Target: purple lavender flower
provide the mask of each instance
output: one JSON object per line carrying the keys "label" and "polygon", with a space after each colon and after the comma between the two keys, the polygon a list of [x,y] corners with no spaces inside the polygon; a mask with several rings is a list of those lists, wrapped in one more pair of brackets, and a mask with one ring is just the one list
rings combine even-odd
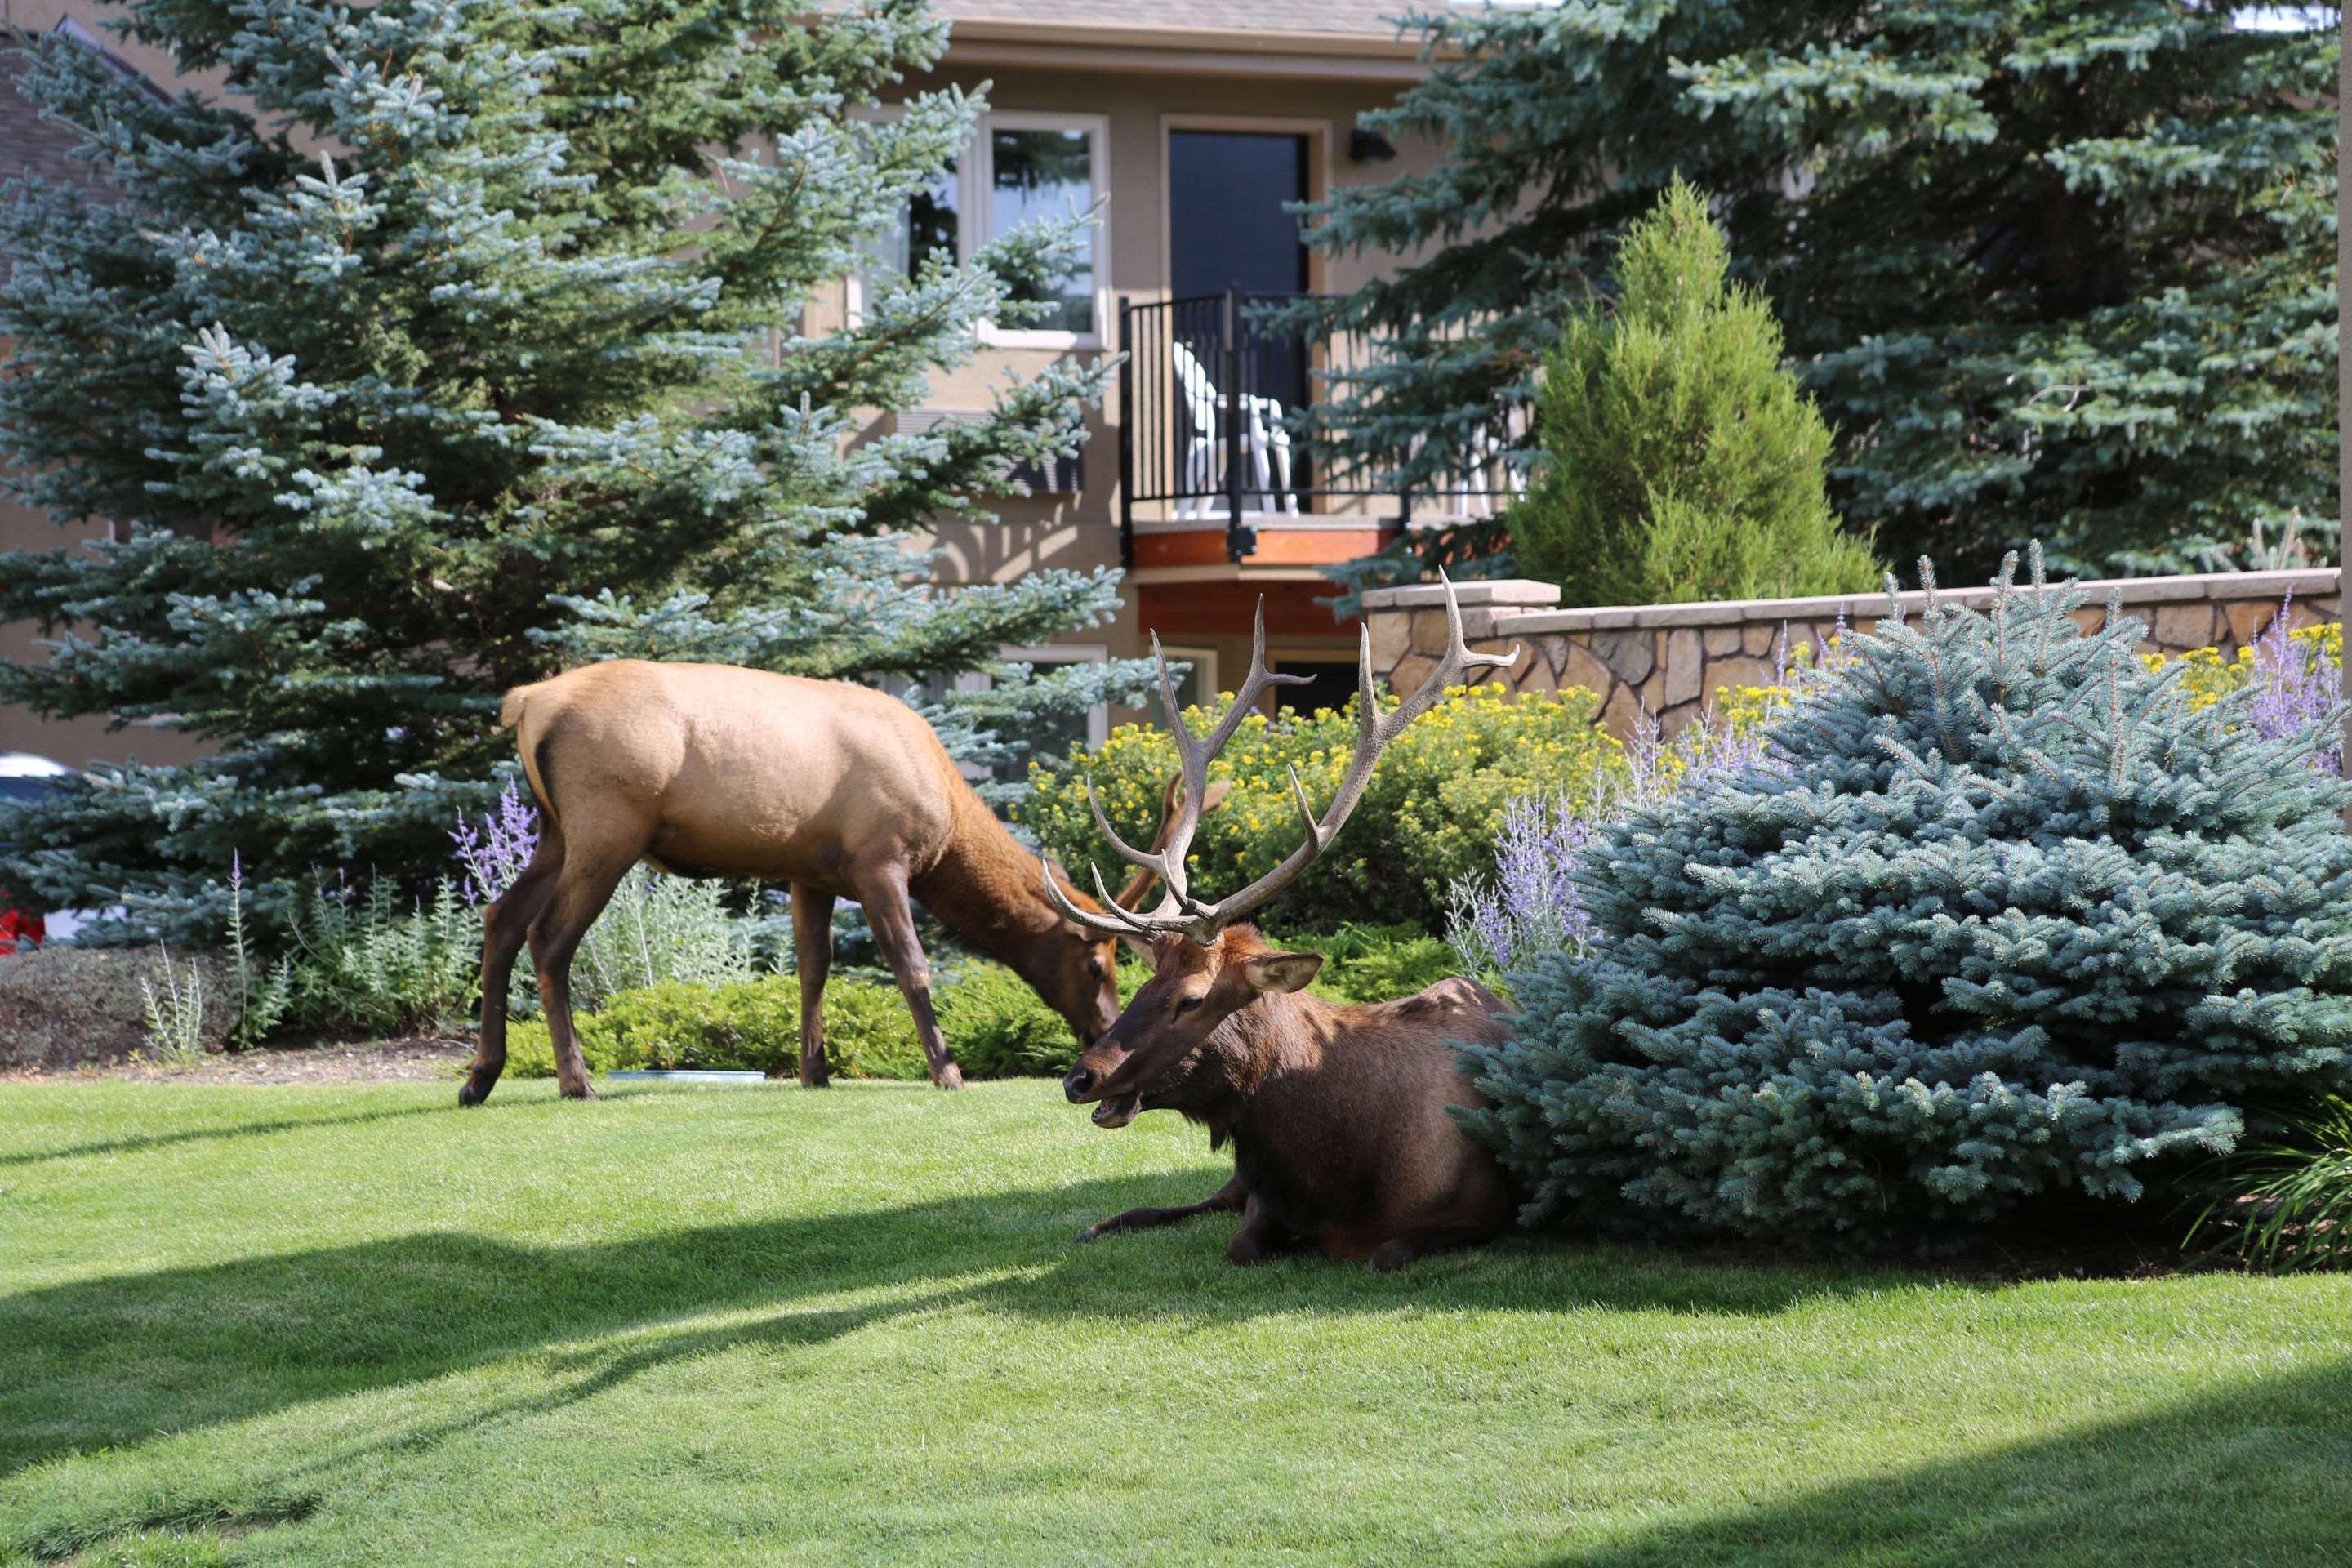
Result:
{"label": "purple lavender flower", "polygon": [[2318,770],[2340,775],[2344,767],[2340,719],[2342,672],[2314,642],[2296,639],[2290,631],[2291,592],[2273,621],[2255,644],[2248,721],[2258,733],[2272,739],[2294,739],[2324,729],[2329,740],[2311,756],[2311,764]]}
{"label": "purple lavender flower", "polygon": [[1477,879],[1455,888],[1449,938],[1469,966],[1480,972],[1508,973],[1542,951],[1583,948],[1594,931],[1574,883],[1574,874],[1601,828],[1601,820],[1562,797],[1526,797],[1507,805],[1497,842],[1496,871],[1492,880]]}
{"label": "purple lavender flower", "polygon": [[1586,857],[1620,815],[1738,770],[1771,765],[1755,736],[1729,737],[1710,724],[1694,724],[1670,743],[1663,742],[1656,716],[1643,712],[1625,745],[1625,781],[1580,806],[1561,796],[1524,797],[1507,805],[1496,846],[1494,876],[1457,882],[1449,898],[1449,940],[1468,968],[1476,973],[1507,974],[1545,951],[1585,950],[1598,934],[1575,882]]}
{"label": "purple lavender flower", "polygon": [[501,895],[530,861],[540,841],[536,810],[510,783],[500,795],[496,812],[484,816],[479,828],[461,815],[457,826],[451,834],[463,876],[462,896],[469,908],[487,904]]}

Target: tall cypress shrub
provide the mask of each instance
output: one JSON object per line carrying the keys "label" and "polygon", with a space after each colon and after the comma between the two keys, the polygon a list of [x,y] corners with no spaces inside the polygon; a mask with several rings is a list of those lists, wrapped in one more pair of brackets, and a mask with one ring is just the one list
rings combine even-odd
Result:
{"label": "tall cypress shrub", "polygon": [[1576,312],[1549,358],[1538,411],[1544,467],[1532,493],[1510,510],[1508,523],[1522,572],[1561,585],[1566,605],[1615,605],[1869,592],[1881,574],[1865,543],[1842,533],[1824,489],[1832,434],[1782,359],[1782,336],[1767,302],[1753,289],[1728,281],[1729,253],[1699,191],[1677,180],[1626,236],[1616,262],[1613,295]]}
{"label": "tall cypress shrub", "polygon": [[1630,810],[1589,850],[1574,879],[1594,927],[1589,942],[1542,957],[1515,977],[1515,1037],[1466,1056],[1492,1105],[1467,1120],[1527,1186],[1529,1222],[1661,1222],[1766,1237],[1823,1232],[1928,1242],[2055,1196],[2133,1201],[2264,1119],[2352,1089],[2352,837],[2340,818],[2352,787],[2311,762],[2331,723],[2288,742],[2263,736],[2242,692],[2197,710],[2175,683],[2180,661],[2151,672],[2134,651],[2143,630],[2112,602],[2098,630],[2077,625],[2078,589],[2010,584],[2013,555],[1988,613],[1940,602],[1916,622],[1844,639],[1853,662],[1796,701],[1765,732],[1776,762],[1705,776],[1684,793]]}
{"label": "tall cypress shrub", "polygon": [[964,761],[1004,763],[1049,719],[1143,687],[1140,665],[1076,666],[1033,681],[1000,648],[1047,642],[1116,605],[1115,574],[1047,571],[940,597],[903,535],[940,513],[981,514],[1022,462],[1069,450],[1106,368],[1068,361],[1004,390],[988,419],[854,441],[974,351],[978,322],[1026,321],[1085,244],[1076,219],[1045,224],[870,288],[862,319],[836,331],[802,331],[812,294],[866,265],[876,241],[968,144],[982,100],[956,90],[915,95],[896,119],[857,112],[939,59],[948,29],[914,0],[817,12],[790,0],[145,0],[128,25],[194,77],[218,71],[228,89],[154,101],[62,36],[42,41],[24,81],[45,112],[80,127],[111,191],[100,201],[29,179],[8,193],[0,237],[17,258],[0,311],[13,350],[0,383],[0,448],[26,500],[61,518],[111,518],[110,543],[0,559],[0,616],[67,628],[52,662],[0,665],[0,698],[53,716],[102,714],[188,730],[217,749],[187,767],[124,766],[0,816],[0,878],[37,907],[126,905],[117,935],[198,932],[220,920],[233,852],[265,912],[317,868],[415,880],[444,869],[455,815],[488,810],[512,741],[494,729],[501,689],[580,661],[625,656],[734,662],[821,677],[995,672],[996,690],[948,700],[934,714]]}

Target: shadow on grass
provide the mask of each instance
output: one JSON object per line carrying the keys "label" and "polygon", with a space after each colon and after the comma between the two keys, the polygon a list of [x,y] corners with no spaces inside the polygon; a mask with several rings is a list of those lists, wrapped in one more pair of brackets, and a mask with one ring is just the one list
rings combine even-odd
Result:
{"label": "shadow on grass", "polygon": [[2093,1420],[2062,1436],[1763,1501],[1695,1520],[1660,1521],[1632,1542],[1538,1560],[1534,1568],[1661,1568],[1711,1563],[1750,1568],[1913,1564],[2242,1564],[2248,1567],[2344,1562],[2352,1534],[2352,1359],[2221,1389],[2127,1420]]}
{"label": "shadow on grass", "polygon": [[[1188,1173],[988,1193],[875,1210],[690,1228],[580,1246],[534,1247],[468,1233],[436,1232],[152,1273],[110,1277],[0,1296],[0,1340],[13,1374],[0,1379],[0,1474],[61,1454],[257,1415],[303,1403],[442,1375],[522,1352],[718,1310],[775,1308],[761,1323],[662,1332],[651,1344],[590,1349],[593,1370],[551,1397],[569,1404],[655,1364],[761,1339],[815,1344],[875,1322],[966,1301],[1045,1320],[1096,1318],[1208,1325],[1289,1311],[1607,1309],[1758,1315],[1902,1282],[1902,1275],[1706,1265],[1663,1253],[1574,1249],[1517,1238],[1386,1277],[1310,1255],[1244,1270],[1222,1263],[1231,1215],[1079,1247],[1072,1239],[1082,1225],[1129,1206],[1202,1196],[1213,1175]],[[792,1310],[793,1302],[886,1288],[908,1294],[866,1309]]]}
{"label": "shadow on grass", "polygon": [[0,1168],[22,1166],[80,1158],[143,1152],[178,1145],[231,1141],[330,1127],[345,1127],[410,1117],[446,1114],[446,1105],[413,1105],[349,1114],[311,1117],[289,1117],[184,1130],[168,1133],[137,1134],[62,1147],[0,1154]]}

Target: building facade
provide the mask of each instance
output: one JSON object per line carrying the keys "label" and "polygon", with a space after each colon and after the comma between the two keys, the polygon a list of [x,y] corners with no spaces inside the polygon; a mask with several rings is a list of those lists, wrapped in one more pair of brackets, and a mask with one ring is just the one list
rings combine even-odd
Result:
{"label": "building facade", "polygon": [[[1315,682],[1285,693],[1303,706],[1339,701],[1352,690],[1357,631],[1319,602],[1334,592],[1319,568],[1373,550],[1419,517],[1493,504],[1481,475],[1447,496],[1399,498],[1324,468],[1289,432],[1297,413],[1349,349],[1305,345],[1257,328],[1258,313],[1288,295],[1350,289],[1399,258],[1311,255],[1284,205],[1435,164],[1436,147],[1375,137],[1360,124],[1427,71],[1413,41],[1399,37],[1391,0],[1158,0],[1117,5],[1074,0],[933,0],[955,28],[946,58],[908,90],[986,85],[990,109],[967,155],[876,249],[877,268],[943,247],[962,254],[1029,216],[1076,209],[1097,215],[1090,261],[1057,290],[1052,320],[1017,331],[989,331],[974,362],[935,383],[921,410],[875,418],[867,434],[972,416],[1010,373],[1033,373],[1063,355],[1128,355],[1113,395],[1087,417],[1088,439],[1077,460],[1030,476],[1034,494],[996,502],[997,522],[944,522],[931,539],[942,584],[1009,580],[1042,566],[1124,567],[1126,588],[1117,621],[1048,648],[1013,650],[1038,661],[1119,658],[1148,650],[1150,634],[1193,667],[1188,695],[1234,685],[1244,670],[1254,606],[1264,597],[1271,659]],[[191,742],[169,731],[53,723],[0,710],[0,749],[37,752],[78,765],[90,760],[178,761]],[[0,0],[11,25],[37,33],[64,26],[165,86],[170,64],[98,30],[110,9],[81,0]],[[70,134],[38,122],[8,83],[0,83],[0,178],[31,163],[52,176],[88,177],[66,158]],[[66,527],[0,502],[0,549],[41,542],[68,547],[106,529],[101,519]],[[856,312],[866,280],[853,276],[812,303],[813,330]],[[0,655],[34,658],[31,627],[0,630]],[[1105,710],[1088,726],[1096,735],[1129,714]]]}

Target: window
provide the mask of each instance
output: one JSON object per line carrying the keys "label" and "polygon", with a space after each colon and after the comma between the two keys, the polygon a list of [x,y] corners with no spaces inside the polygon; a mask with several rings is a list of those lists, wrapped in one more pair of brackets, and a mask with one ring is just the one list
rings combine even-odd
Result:
{"label": "window", "polygon": [[[1095,205],[1099,184],[1096,168],[1101,138],[1092,124],[1034,116],[992,115],[985,128],[986,238],[1000,239],[1025,224],[1087,213]],[[1004,336],[1067,334],[1075,338],[1098,337],[1097,256],[1089,256],[1070,270],[1023,290],[1017,297],[1048,303],[1049,313]],[[1099,224],[1093,233],[1099,242]]]}
{"label": "window", "polygon": [[[1040,731],[1020,737],[1033,746],[1032,757],[1064,756],[1074,745],[1099,746],[1108,736],[1108,707],[1097,704],[1081,715],[1071,715],[1052,721]],[[1103,663],[1108,658],[1108,649],[1100,645],[1068,645],[1041,647],[1008,647],[1002,650],[1003,658],[1036,666],[1040,673],[1055,666],[1079,663]],[[1025,762],[1010,771],[1010,777],[1025,777]],[[963,677],[986,684],[986,677]]]}
{"label": "window", "polygon": [[[984,116],[970,153],[912,200],[898,223],[869,243],[860,277],[853,280],[852,316],[861,308],[863,294],[888,276],[908,276],[935,251],[966,262],[977,249],[1028,223],[1093,212],[1105,191],[1105,121],[1099,117],[1007,111]],[[1099,347],[1107,307],[1108,241],[1105,222],[1097,214],[1081,258],[1070,269],[1024,289],[1021,297],[1050,307],[1041,317],[1015,324],[982,325],[982,340],[997,346],[1061,348]]]}
{"label": "window", "polygon": [[[1191,667],[1172,681],[1179,710],[1190,707],[1206,706],[1215,701],[1220,694],[1217,683],[1217,652],[1211,647],[1163,645],[1161,648],[1171,667],[1181,662]],[[1156,689],[1147,704],[1150,721],[1157,725],[1166,722]]]}
{"label": "window", "polygon": [[944,253],[950,261],[961,260],[961,176],[953,162],[937,176],[929,189],[915,193],[896,226],[865,242],[866,261],[858,281],[866,289],[877,289],[886,279],[910,277],[933,253]]}

